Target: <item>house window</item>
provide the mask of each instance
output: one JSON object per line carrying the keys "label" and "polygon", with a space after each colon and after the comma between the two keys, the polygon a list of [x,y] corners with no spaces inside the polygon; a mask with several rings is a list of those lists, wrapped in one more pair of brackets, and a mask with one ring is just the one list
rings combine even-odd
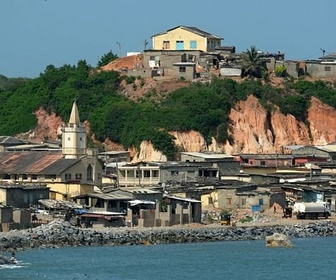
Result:
{"label": "house window", "polygon": [[152,173],[154,178],[155,178],[159,177],[159,173],[158,170],[153,170]]}
{"label": "house window", "polygon": [[23,180],[27,180],[28,179],[28,175],[27,174],[23,174],[22,177]]}
{"label": "house window", "polygon": [[144,177],[146,178],[150,178],[150,170],[144,170]]}
{"label": "house window", "polygon": [[71,173],[65,173],[65,180],[71,180]]}
{"label": "house window", "polygon": [[264,161],[262,161],[259,163],[263,166],[267,165],[266,164],[266,162]]}
{"label": "house window", "polygon": [[173,176],[177,176],[178,175],[178,171],[171,171],[171,175]]}
{"label": "house window", "polygon": [[186,71],[186,67],[182,66],[179,67],[179,72],[181,73],[185,73]]}
{"label": "house window", "polygon": [[208,199],[208,203],[209,205],[213,204],[213,197],[209,196]]}
{"label": "house window", "polygon": [[134,178],[134,171],[132,170],[127,170],[127,175],[125,175],[129,178]]}
{"label": "house window", "polygon": [[80,173],[76,173],[76,179],[82,179],[82,174]]}
{"label": "house window", "polygon": [[227,205],[231,205],[232,203],[232,198],[227,198],[226,201],[227,201]]}
{"label": "house window", "polygon": [[197,41],[192,40],[191,42],[190,40],[190,49],[196,49],[197,47]]}
{"label": "house window", "polygon": [[56,175],[54,174],[47,174],[46,176],[45,174],[45,179],[54,180],[56,179]]}
{"label": "house window", "polygon": [[241,203],[242,205],[246,205],[246,198],[242,198]]}
{"label": "house window", "polygon": [[259,198],[259,205],[263,205],[263,198]]}
{"label": "house window", "polygon": [[163,41],[163,49],[170,49],[170,41]]}
{"label": "house window", "polygon": [[331,71],[331,67],[329,66],[325,66],[325,71]]}
{"label": "house window", "polygon": [[87,170],[87,181],[92,181],[93,179],[93,169],[91,165],[88,165]]}
{"label": "house window", "polygon": [[38,178],[37,174],[32,174],[31,176],[32,180],[37,180]]}

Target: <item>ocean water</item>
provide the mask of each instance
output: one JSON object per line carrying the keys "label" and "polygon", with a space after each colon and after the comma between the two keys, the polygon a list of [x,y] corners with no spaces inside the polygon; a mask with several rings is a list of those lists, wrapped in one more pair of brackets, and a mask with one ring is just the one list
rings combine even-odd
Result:
{"label": "ocean water", "polygon": [[18,265],[0,267],[0,280],[41,279],[53,279],[57,280],[74,279],[94,279],[98,280],[113,279],[170,279],[207,279],[211,280],[222,279],[308,279],[335,279],[336,271],[336,237],[329,238],[315,238],[293,239],[294,248],[265,248],[265,241],[238,241],[184,244],[137,246],[89,247],[84,247],[53,249],[43,249],[21,252],[17,252]]}

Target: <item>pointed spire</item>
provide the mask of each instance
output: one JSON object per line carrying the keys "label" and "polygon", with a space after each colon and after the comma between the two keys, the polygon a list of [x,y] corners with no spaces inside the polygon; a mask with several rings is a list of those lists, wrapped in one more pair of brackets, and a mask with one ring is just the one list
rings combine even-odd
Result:
{"label": "pointed spire", "polygon": [[80,121],[78,109],[76,103],[76,101],[74,101],[73,104],[70,117],[69,122],[69,124],[73,124],[80,125]]}

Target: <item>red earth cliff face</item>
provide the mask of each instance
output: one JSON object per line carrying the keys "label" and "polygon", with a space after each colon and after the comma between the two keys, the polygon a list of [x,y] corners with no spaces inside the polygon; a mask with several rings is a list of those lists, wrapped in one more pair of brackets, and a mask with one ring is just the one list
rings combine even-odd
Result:
{"label": "red earth cliff face", "polygon": [[[283,147],[287,145],[323,145],[336,141],[336,133],[334,128],[334,124],[336,119],[336,110],[330,106],[324,104],[316,98],[311,98],[311,106],[308,111],[308,121],[309,127],[304,123],[295,119],[293,115],[284,115],[277,109],[271,113],[267,112],[255,97],[251,95],[244,101],[238,102],[231,110],[229,117],[229,134],[234,140],[234,144],[224,143],[217,143],[215,138],[209,146],[200,133],[193,131],[181,132],[175,131],[169,132],[176,138],[175,143],[181,151],[192,152],[205,152],[210,151],[214,152],[231,154],[246,153],[281,153],[284,151]],[[27,132],[25,138],[38,142],[44,139],[56,139],[60,132],[60,128],[63,123],[61,119],[54,114],[49,115],[42,108],[35,113],[38,120],[38,124],[34,131]],[[166,157],[160,152],[155,150],[150,142],[144,141],[141,145],[140,150],[130,149],[131,155],[135,161],[165,161]],[[106,150],[123,150],[122,146],[107,139],[104,144]],[[89,129],[88,125],[85,126]]]}

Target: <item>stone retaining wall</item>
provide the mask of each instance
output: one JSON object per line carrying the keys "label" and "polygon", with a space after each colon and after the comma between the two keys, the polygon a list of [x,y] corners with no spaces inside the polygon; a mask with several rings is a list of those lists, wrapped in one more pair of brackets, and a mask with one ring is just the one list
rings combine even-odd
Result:
{"label": "stone retaining wall", "polygon": [[251,240],[261,240],[274,233],[281,233],[291,238],[323,237],[332,236],[336,236],[336,223],[328,221],[316,222],[304,225],[278,225],[272,226],[216,227],[180,228],[120,228],[85,229],[74,227],[67,222],[59,221],[55,220],[45,225],[35,228],[24,230],[16,230],[5,233],[0,233],[0,251],[23,250],[38,248],[55,248],[69,246],[118,245],[126,245],[184,243],[201,242],[226,241]]}

